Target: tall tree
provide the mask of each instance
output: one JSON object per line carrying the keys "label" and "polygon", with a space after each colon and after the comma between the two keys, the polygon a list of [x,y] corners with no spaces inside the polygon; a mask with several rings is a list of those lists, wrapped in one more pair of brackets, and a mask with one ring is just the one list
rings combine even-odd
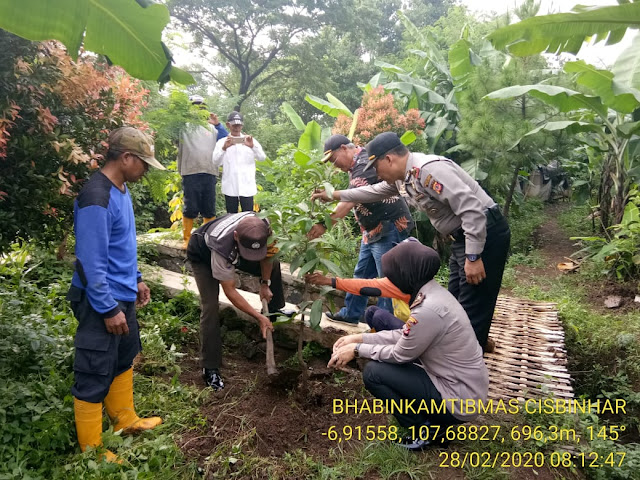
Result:
{"label": "tall tree", "polygon": [[[210,58],[212,49],[218,56],[217,64],[208,72],[212,79],[225,91],[230,95],[238,95],[238,110],[244,101],[261,86],[285,72],[272,64],[286,55],[292,44],[311,32],[324,22],[327,3],[323,0],[225,0],[215,3],[205,0],[169,0],[168,5],[173,17],[185,28],[192,33],[200,55]],[[224,67],[232,67],[233,76],[224,71]]]}
{"label": "tall tree", "polygon": [[455,2],[451,0],[432,1],[416,0],[406,0],[405,3],[404,12],[411,22],[418,27],[423,27],[434,24],[437,20],[446,14],[449,8],[453,6]]}
{"label": "tall tree", "polygon": [[357,84],[372,76],[377,68],[372,61],[363,60],[368,50],[350,33],[340,35],[334,27],[325,26],[317,36],[305,39],[301,44],[294,46],[282,62],[283,68],[290,73],[274,80],[260,89],[259,102],[269,106],[274,110],[267,115],[272,117],[274,113],[279,111],[279,105],[286,101],[304,118],[311,118],[317,114],[317,110],[304,100],[305,94],[324,97],[326,93],[331,93],[342,100],[352,112],[360,105],[362,91]]}
{"label": "tall tree", "polygon": [[[356,83],[369,77],[371,70],[371,59],[397,54],[401,46],[401,29],[396,12],[403,8],[404,2],[400,0],[356,0],[351,2],[331,0],[225,0],[215,3],[204,0],[169,0],[168,5],[175,21],[192,34],[194,38],[192,51],[201,57],[207,67],[201,69],[225,94],[238,98],[236,106],[241,107],[246,100],[265,86],[270,88],[269,96],[280,99],[284,90],[306,93],[323,94],[330,91],[357,104],[361,92],[354,91]],[[448,0],[433,1],[433,21],[444,13]],[[413,8],[421,2],[414,2],[404,7]]]}

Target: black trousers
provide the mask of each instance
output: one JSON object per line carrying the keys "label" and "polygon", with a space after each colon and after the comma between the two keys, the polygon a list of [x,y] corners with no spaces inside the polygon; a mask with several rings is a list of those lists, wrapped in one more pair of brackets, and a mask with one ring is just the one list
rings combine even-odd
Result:
{"label": "black trousers", "polygon": [[184,194],[183,216],[187,218],[194,219],[200,214],[205,218],[216,217],[216,211],[215,207],[216,199],[216,189],[217,177],[210,174],[202,173],[196,174],[186,175],[182,177],[182,183]]}
{"label": "black trousers", "polygon": [[[222,362],[222,344],[219,308],[219,281],[213,277],[210,263],[190,261],[200,296],[201,313],[200,322],[201,367],[208,369],[220,369]],[[269,312],[274,313],[285,305],[283,286],[279,262],[274,259],[271,277],[271,290],[274,296],[269,304]],[[261,276],[260,262],[251,262],[241,259],[236,268],[256,276]]]}
{"label": "black trousers", "polygon": [[239,204],[243,212],[249,211],[253,211],[253,207],[254,203],[253,200],[253,196],[249,197],[239,197],[229,196],[225,195],[225,204],[227,213],[238,213]]}
{"label": "black trousers", "polygon": [[104,315],[96,312],[90,304],[85,291],[72,285],[66,298],[70,301],[72,310],[79,323],[74,340],[75,347],[74,372],[75,382],[71,389],[72,395],[80,400],[92,403],[101,403],[107,395],[114,378],[132,367],[134,358],[141,350],[139,330],[136,314],[135,302],[126,302],[118,301],[119,306],[125,315],[129,331],[129,335],[117,335],[107,332],[104,320]]}
{"label": "black trousers", "polygon": [[[377,398],[384,400],[392,400],[396,401],[416,399],[415,409],[417,410],[419,403],[424,398],[429,406],[432,398],[439,403],[443,398],[426,372],[419,366],[413,363],[395,364],[373,361],[369,361],[363,372],[363,379],[366,389]],[[393,413],[401,426],[406,427],[421,425],[428,421],[433,425],[445,426],[463,423],[447,412],[443,414],[428,414],[424,412],[416,413],[407,411]]]}
{"label": "black trousers", "polygon": [[464,268],[466,258],[464,237],[458,237],[452,245],[449,265],[450,271],[448,290],[464,308],[470,320],[478,341],[483,348],[486,344],[507,259],[511,234],[507,221],[502,217],[487,229],[487,236],[482,258],[486,274],[486,278],[478,285],[467,284]]}

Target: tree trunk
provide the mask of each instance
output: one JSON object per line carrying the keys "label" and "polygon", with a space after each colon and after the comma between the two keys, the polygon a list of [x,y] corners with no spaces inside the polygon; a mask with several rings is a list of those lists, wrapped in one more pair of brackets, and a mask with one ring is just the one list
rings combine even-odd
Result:
{"label": "tree trunk", "polygon": [[505,204],[503,208],[503,217],[508,218],[511,203],[513,199],[515,188],[517,184],[518,176],[521,166],[517,165],[514,171],[511,183],[507,195],[505,199]]}
{"label": "tree trunk", "polygon": [[[300,327],[298,337],[297,355],[298,361],[300,365],[301,371],[301,380],[299,388],[299,392],[306,396],[308,389],[308,375],[309,377],[308,366],[304,360],[303,349],[303,338],[304,332],[305,318],[304,313],[301,317]],[[305,291],[306,289],[306,283],[305,285]]]}
{"label": "tree trunk", "polygon": [[599,205],[598,210],[600,215],[601,227],[602,231],[605,231],[610,225],[610,218],[612,197],[611,192],[613,185],[613,181],[611,177],[611,168],[613,161],[613,155],[607,154],[605,158],[605,162],[603,166],[601,178],[598,195],[598,199]]}
{"label": "tree trunk", "polygon": [[619,187],[613,199],[612,212],[612,216],[613,224],[620,224],[624,215],[624,211],[626,203],[627,191],[624,164],[617,165],[617,179]]}

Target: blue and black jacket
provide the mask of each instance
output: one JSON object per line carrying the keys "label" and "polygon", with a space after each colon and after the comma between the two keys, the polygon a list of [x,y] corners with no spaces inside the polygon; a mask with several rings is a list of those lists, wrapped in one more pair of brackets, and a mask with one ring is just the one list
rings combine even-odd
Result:
{"label": "blue and black jacket", "polygon": [[106,318],[114,316],[121,310],[117,301],[136,301],[137,285],[141,280],[141,275],[137,267],[137,247],[135,221],[130,194],[126,186],[121,190],[117,187],[101,172],[96,172],[88,181],[79,194],[74,204],[74,229],[76,237],[76,271],[73,276],[72,285],[86,291],[89,302],[95,310]]}

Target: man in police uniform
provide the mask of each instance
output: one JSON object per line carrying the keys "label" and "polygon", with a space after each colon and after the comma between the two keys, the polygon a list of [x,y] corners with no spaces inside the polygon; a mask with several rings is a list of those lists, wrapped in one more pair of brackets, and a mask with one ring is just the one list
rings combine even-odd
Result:
{"label": "man in police uniform", "polygon": [[222,359],[222,344],[219,313],[219,287],[221,286],[226,296],[236,308],[256,319],[265,338],[267,330],[273,330],[271,322],[266,316],[252,307],[236,289],[235,276],[236,268],[261,278],[260,298],[269,301],[269,311],[274,314],[285,305],[279,262],[271,258],[275,252],[268,248],[267,241],[271,232],[268,221],[258,218],[255,212],[251,211],[233,214],[227,214],[205,224],[194,232],[187,247],[187,258],[191,264],[200,296],[201,308],[200,326],[201,360],[204,383],[217,391],[224,388],[224,383],[220,374]]}
{"label": "man in police uniform", "polygon": [[[413,229],[414,223],[405,200],[398,195],[383,201],[363,204],[348,202],[340,202],[330,217],[334,221],[344,217],[352,210],[362,232],[362,238],[358,260],[353,274],[353,278],[370,278],[383,277],[381,262],[382,256],[396,245],[409,236],[409,232]],[[330,161],[337,168],[349,174],[349,188],[375,184],[381,181],[373,169],[365,170],[368,163],[368,156],[366,150],[353,144],[350,139],[343,135],[336,134],[328,138],[324,146],[325,151],[323,161]],[[346,293],[345,306],[336,313],[327,312],[327,316],[332,320],[355,324],[359,322],[367,306],[368,297]],[[314,225],[307,235],[312,240],[325,233],[326,228],[323,222]],[[390,298],[380,298],[377,306],[393,314],[393,306]]]}
{"label": "man in police uniform", "polygon": [[311,199],[320,199],[324,201],[370,202],[396,195],[404,189],[410,204],[425,212],[436,230],[453,240],[450,262],[450,275],[448,289],[457,299],[467,312],[480,345],[487,350],[492,350],[492,345],[487,346],[488,335],[507,257],[510,241],[510,229],[498,206],[473,178],[454,162],[444,157],[409,152],[394,132],[385,132],[375,137],[367,146],[369,161],[367,168],[374,168],[383,182],[373,185],[335,192],[330,200],[324,191],[315,192]]}

